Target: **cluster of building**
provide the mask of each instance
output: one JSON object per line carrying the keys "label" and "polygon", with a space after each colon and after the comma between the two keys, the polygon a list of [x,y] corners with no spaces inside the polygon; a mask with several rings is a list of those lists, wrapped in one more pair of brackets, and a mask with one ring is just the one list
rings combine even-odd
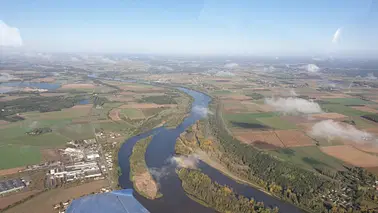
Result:
{"label": "cluster of building", "polygon": [[112,171],[113,169],[113,160],[112,153],[110,152],[106,152],[105,155],[105,161],[107,165],[109,171]]}
{"label": "cluster of building", "polygon": [[262,79],[258,79],[253,81],[259,85],[263,85],[265,87],[278,87],[281,85],[275,81],[266,80]]}
{"label": "cluster of building", "polygon": [[326,200],[335,205],[339,205],[345,208],[347,208],[353,206],[353,204],[351,201],[352,198],[346,194],[352,189],[345,187],[339,193],[338,190],[337,190],[332,189],[327,195],[322,195],[323,200]]}
{"label": "cluster of building", "polygon": [[32,165],[28,165],[23,171],[32,171],[48,169],[54,167],[60,166],[63,163],[60,161],[55,161],[51,162],[46,162],[39,164]]}
{"label": "cluster of building", "polygon": [[18,178],[16,179],[12,179],[1,181],[0,182],[0,195],[21,190],[28,186],[30,182],[29,181],[24,179],[25,178]]}
{"label": "cluster of building", "polygon": [[86,140],[81,140],[71,141],[67,143],[67,148],[60,150],[60,153],[63,159],[63,163],[60,165],[49,169],[47,175],[48,186],[53,187],[60,183],[64,183],[92,178],[95,179],[103,179],[107,171],[105,163],[101,160],[100,151],[97,143],[95,139],[90,139]]}

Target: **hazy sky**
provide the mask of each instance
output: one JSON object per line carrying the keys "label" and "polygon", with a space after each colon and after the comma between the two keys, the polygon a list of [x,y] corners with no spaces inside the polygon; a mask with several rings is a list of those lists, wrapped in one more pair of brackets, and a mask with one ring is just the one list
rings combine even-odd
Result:
{"label": "hazy sky", "polygon": [[14,1],[0,1],[0,25],[2,45],[11,44],[15,46],[20,45],[20,40],[14,38],[18,28],[22,38],[22,48],[41,51],[70,52],[112,52],[187,53],[197,53],[210,54],[215,53],[273,55],[297,54],[352,53],[378,53],[378,4],[369,0],[234,0],[227,1],[217,0],[185,0],[181,1],[173,0],[169,1],[159,0],[100,0],[82,0],[44,1],[12,0]]}

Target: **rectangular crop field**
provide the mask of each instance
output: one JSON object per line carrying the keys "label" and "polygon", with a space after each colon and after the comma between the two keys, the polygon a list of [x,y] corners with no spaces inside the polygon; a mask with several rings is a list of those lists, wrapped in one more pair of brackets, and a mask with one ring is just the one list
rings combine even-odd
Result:
{"label": "rectangular crop field", "polygon": [[297,128],[295,124],[288,121],[284,120],[279,117],[261,117],[263,118],[259,118],[255,119],[257,120],[263,124],[270,127],[274,129],[282,129],[280,130],[289,129],[295,129]]}
{"label": "rectangular crop field", "polygon": [[306,135],[302,131],[296,130],[276,130],[275,132],[276,134],[280,139],[286,147],[291,147],[310,146],[315,145],[315,144],[311,138]]}
{"label": "rectangular crop field", "polygon": [[3,145],[1,146],[0,147],[0,157],[1,155],[0,164],[0,169],[6,169],[24,166],[27,165],[35,164],[40,163],[41,159],[41,153],[39,149],[39,147],[31,146],[7,145]]}
{"label": "rectangular crop field", "polygon": [[275,150],[268,152],[275,156],[286,161],[293,163],[307,169],[324,168],[334,169],[339,170],[343,170],[343,162],[333,157],[323,153],[317,146],[308,146],[304,147],[295,147]]}
{"label": "rectangular crop field", "polygon": [[22,145],[26,145],[42,147],[44,148],[55,147],[63,146],[64,144],[70,140],[70,139],[55,132],[50,132],[52,133],[47,133],[39,135],[33,136],[32,136],[25,134],[22,136],[17,137],[9,139],[6,141],[1,140],[1,143],[5,144],[5,143],[9,144]]}
{"label": "rectangular crop field", "polygon": [[351,108],[353,107],[349,107],[339,104],[323,104],[321,105],[324,111],[325,110],[327,112],[334,112],[342,114],[348,116],[361,116],[366,114],[366,112],[361,111]]}
{"label": "rectangular crop field", "polygon": [[95,137],[94,132],[94,130],[91,124],[89,123],[84,123],[82,124],[72,124],[64,126],[64,127],[57,130],[61,135],[65,137],[73,140],[77,140],[93,138]]}
{"label": "rectangular crop field", "polygon": [[228,114],[224,114],[224,118],[228,121],[230,126],[236,127],[250,129],[270,129],[270,127],[261,122],[256,119],[260,118],[271,117],[275,115],[276,114],[271,112],[268,112],[264,113],[246,113]]}
{"label": "rectangular crop field", "polygon": [[378,165],[378,157],[364,152],[357,149],[349,145],[340,145],[338,146],[333,146],[321,147],[321,150],[325,153],[329,155],[339,159],[352,165],[362,167],[377,167]]}
{"label": "rectangular crop field", "polygon": [[280,139],[277,136],[273,131],[236,131],[232,134],[239,140],[245,143],[250,144],[258,148],[263,149],[268,149],[268,150],[272,149],[283,148],[284,146]]}
{"label": "rectangular crop field", "polygon": [[358,98],[329,98],[325,99],[322,99],[328,102],[336,104],[349,105],[364,105],[372,103],[373,102],[367,101],[365,101]]}

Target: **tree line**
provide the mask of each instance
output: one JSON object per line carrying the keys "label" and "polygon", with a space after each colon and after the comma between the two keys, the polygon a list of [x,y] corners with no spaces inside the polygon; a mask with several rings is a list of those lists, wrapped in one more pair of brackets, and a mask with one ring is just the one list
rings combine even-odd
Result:
{"label": "tree line", "polygon": [[197,170],[193,170],[185,168],[180,168],[177,172],[180,179],[181,179],[183,188],[190,197],[199,202],[203,204],[211,207],[220,212],[225,213],[278,213],[278,208],[272,209],[264,206],[263,202],[256,202],[252,199],[249,199],[243,196],[235,194],[231,188],[225,185],[221,185],[217,183],[212,181],[208,176]]}
{"label": "tree line", "polygon": [[65,108],[71,108],[86,96],[77,95],[70,97],[58,96],[48,97],[38,96],[34,96],[16,99],[3,102],[0,102],[0,119],[12,122],[23,119],[14,118],[16,114],[26,112],[33,111],[46,112],[55,111],[59,111]]}

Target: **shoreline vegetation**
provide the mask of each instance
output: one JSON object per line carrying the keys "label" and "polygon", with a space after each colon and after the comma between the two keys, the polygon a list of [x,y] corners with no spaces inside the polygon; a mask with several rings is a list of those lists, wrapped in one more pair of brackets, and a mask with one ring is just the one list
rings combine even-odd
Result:
{"label": "shoreline vegetation", "polygon": [[199,203],[203,205],[214,209],[220,212],[225,213],[231,212],[236,213],[278,213],[279,209],[275,207],[273,209],[265,207],[262,202],[256,202],[252,199],[249,199],[243,196],[235,194],[232,189],[225,185],[221,185],[211,180],[208,176],[197,170],[193,170],[185,168],[177,169],[177,174],[182,182],[182,186],[185,191],[188,195],[188,197]]}
{"label": "shoreline vegetation", "polygon": [[[241,182],[256,188],[274,197],[292,204],[306,212],[364,212],[365,205],[361,201],[365,202],[366,199],[369,203],[374,197],[374,192],[370,190],[364,190],[358,185],[366,187],[366,183],[374,183],[374,177],[363,169],[356,167],[344,166],[344,170],[332,173],[321,170],[317,172],[303,169],[289,162],[283,161],[272,156],[265,152],[258,150],[251,146],[246,145],[235,139],[230,133],[224,123],[217,99],[213,101],[209,106],[210,111],[214,112],[214,114],[209,114],[208,118],[199,121],[184,132],[180,136],[177,140],[175,150],[177,154],[187,155],[194,154],[200,159],[219,171],[238,182]],[[352,204],[354,208],[346,208],[342,206],[333,205],[332,203],[322,199],[322,195],[326,195],[330,193],[332,188],[334,192],[343,190],[343,187],[351,187],[348,196],[353,197]],[[352,180],[355,176],[362,180],[367,180],[357,184]],[[363,209],[358,209],[359,205]]]}
{"label": "shoreline vegetation", "polygon": [[145,153],[148,146],[152,139],[152,135],[148,137],[140,140],[134,145],[132,153],[130,157],[130,179],[133,183],[135,190],[142,196],[152,200],[163,196],[159,191],[158,186],[156,182],[150,173],[145,161]]}

